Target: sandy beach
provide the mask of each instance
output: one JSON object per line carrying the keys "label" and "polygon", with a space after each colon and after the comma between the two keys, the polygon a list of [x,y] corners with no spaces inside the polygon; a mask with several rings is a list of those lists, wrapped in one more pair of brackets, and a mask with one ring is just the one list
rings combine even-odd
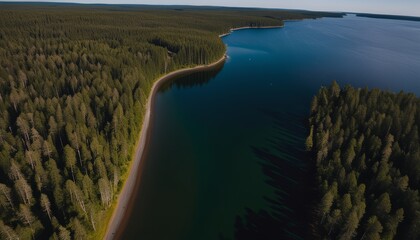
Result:
{"label": "sandy beach", "polygon": [[[135,196],[140,184],[143,159],[147,150],[147,144],[149,136],[152,114],[151,110],[153,106],[155,96],[160,86],[165,82],[178,76],[214,68],[224,63],[227,57],[226,54],[221,58],[212,64],[196,66],[196,67],[180,69],[163,76],[156,81],[153,85],[147,102],[146,111],[143,122],[139,139],[136,145],[135,153],[129,169],[128,177],[118,197],[117,204],[112,216],[108,224],[107,230],[104,239],[108,240],[119,239],[124,229],[122,226],[124,226],[125,222],[128,218],[127,210],[131,209],[134,202],[134,196]],[[222,34],[218,36],[221,38],[230,34],[234,31],[245,29],[258,29],[281,28],[284,26],[264,26],[262,27],[242,27],[230,29],[228,33]]]}
{"label": "sandy beach", "polygon": [[149,136],[151,121],[152,110],[155,96],[158,91],[160,86],[165,82],[171,80],[175,77],[182,75],[210,69],[214,68],[224,63],[226,56],[225,55],[217,61],[211,64],[198,66],[190,68],[186,68],[174,71],[158,79],[153,85],[147,102],[145,115],[141,130],[140,137],[136,145],[135,153],[129,168],[128,178],[127,178],[121,191],[118,197],[117,203],[112,216],[108,224],[107,231],[104,237],[105,240],[118,239],[122,233],[123,227],[128,217],[127,210],[131,209],[134,202],[133,199],[140,183],[141,175],[141,165],[147,149],[146,146]]}

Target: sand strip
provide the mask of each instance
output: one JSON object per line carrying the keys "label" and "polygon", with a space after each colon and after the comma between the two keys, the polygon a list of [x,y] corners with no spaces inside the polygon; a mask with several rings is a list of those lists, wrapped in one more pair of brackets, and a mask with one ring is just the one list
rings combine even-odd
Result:
{"label": "sand strip", "polygon": [[151,110],[153,106],[155,96],[160,86],[165,82],[179,76],[205,70],[209,70],[215,68],[224,63],[226,56],[225,54],[220,60],[208,65],[202,65],[190,68],[180,69],[163,76],[156,81],[153,85],[147,102],[146,109],[139,139],[136,145],[135,154],[129,168],[128,178],[127,178],[121,191],[118,197],[117,203],[112,216],[108,224],[107,231],[104,237],[107,240],[118,239],[124,230],[124,225],[130,214],[127,210],[131,210],[133,205],[136,193],[139,188],[142,168],[140,167],[146,151],[146,146],[149,136],[150,128]]}

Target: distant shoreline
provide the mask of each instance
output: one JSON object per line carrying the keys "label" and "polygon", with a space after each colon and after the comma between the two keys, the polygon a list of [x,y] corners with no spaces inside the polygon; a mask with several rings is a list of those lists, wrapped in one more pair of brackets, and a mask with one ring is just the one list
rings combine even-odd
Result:
{"label": "distant shoreline", "polygon": [[383,19],[397,20],[412,21],[420,21],[420,17],[414,16],[393,15],[379,14],[361,13],[356,13],[355,15],[358,17],[374,18]]}
{"label": "distant shoreline", "polygon": [[147,101],[146,110],[143,121],[139,139],[136,145],[135,154],[128,170],[128,176],[118,197],[117,203],[110,220],[104,238],[107,240],[118,239],[123,232],[122,226],[125,226],[128,219],[128,210],[132,209],[134,202],[134,197],[138,191],[141,177],[142,168],[140,166],[144,163],[143,159],[147,150],[146,144],[150,136],[150,130],[153,104],[154,104],[155,96],[162,84],[184,74],[188,74],[200,71],[212,69],[224,63],[227,57],[225,53],[222,58],[208,65],[201,65],[194,67],[180,69],[169,73],[156,80],[153,85]]}
{"label": "distant shoreline", "polygon": [[243,27],[233,28],[229,29],[229,32],[219,35],[220,38],[222,38],[231,34],[232,32],[240,30],[249,29],[269,29],[282,28],[285,26],[283,25],[279,26],[268,26],[252,27],[253,26]]}

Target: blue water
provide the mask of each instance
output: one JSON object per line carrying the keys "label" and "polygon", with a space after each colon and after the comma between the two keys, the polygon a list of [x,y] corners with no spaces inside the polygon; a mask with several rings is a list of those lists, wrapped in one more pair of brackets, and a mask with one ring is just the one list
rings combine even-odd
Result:
{"label": "blue water", "polygon": [[321,86],[329,85],[334,79],[342,86],[349,84],[358,87],[378,88],[398,92],[402,90],[420,95],[420,22],[365,18],[353,16],[341,18],[328,18],[288,22],[280,29],[239,30],[222,39],[227,45],[228,58],[222,69],[181,78],[167,85],[158,93],[155,105],[150,147],[145,160],[141,185],[123,239],[234,239],[251,239],[261,233],[277,235],[277,239],[308,239],[309,222],[306,207],[310,204],[312,191],[307,181],[310,170],[310,165],[304,151],[304,140],[306,136],[305,120],[309,112],[310,101]]}

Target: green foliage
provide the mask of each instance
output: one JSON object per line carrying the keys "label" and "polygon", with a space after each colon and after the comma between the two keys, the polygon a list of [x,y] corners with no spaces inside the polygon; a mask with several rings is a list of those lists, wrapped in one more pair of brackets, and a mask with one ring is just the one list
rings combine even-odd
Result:
{"label": "green foliage", "polygon": [[[309,141],[313,146],[310,150],[316,164],[318,182],[320,186],[315,225],[317,234],[323,239],[350,239],[354,237],[358,239],[419,239],[420,205],[419,189],[420,185],[420,143],[419,139],[420,109],[420,99],[412,94],[401,93],[396,94],[377,90],[357,89],[348,86],[342,89],[334,82],[330,88],[322,88],[314,99],[311,109]],[[337,187],[337,191],[330,190]]]}
{"label": "green foliage", "polygon": [[194,8],[178,9],[151,7],[96,6],[47,4],[14,4],[0,3],[0,220],[0,237],[13,240],[17,235],[22,239],[38,238],[45,239],[82,239],[98,229],[99,220],[118,194],[121,187],[120,177],[127,170],[133,148],[139,133],[148,95],[154,82],[159,76],[176,69],[214,62],[225,54],[225,47],[218,35],[227,32],[232,27],[282,25],[282,19],[295,19],[319,17],[326,14],[321,13],[256,10],[243,10],[224,8]]}

